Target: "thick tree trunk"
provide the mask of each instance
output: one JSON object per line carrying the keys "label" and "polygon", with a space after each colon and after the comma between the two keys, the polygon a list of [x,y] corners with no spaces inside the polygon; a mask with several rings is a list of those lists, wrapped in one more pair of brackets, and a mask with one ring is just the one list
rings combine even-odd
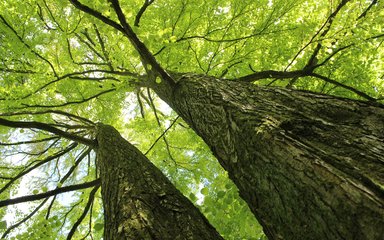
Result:
{"label": "thick tree trunk", "polygon": [[201,76],[181,76],[175,88],[167,87],[164,82],[157,84],[151,84],[152,88],[202,137],[239,189],[242,197],[248,204],[270,239],[384,239],[384,108],[370,105],[362,102],[306,92],[279,88],[260,87],[251,84],[232,81],[227,81]]}
{"label": "thick tree trunk", "polygon": [[194,205],[177,190],[172,184],[138,149],[122,138],[118,132],[111,126],[99,124],[97,131],[97,156],[102,185],[102,195],[105,219],[104,240],[135,239],[208,239],[222,239],[221,237]]}

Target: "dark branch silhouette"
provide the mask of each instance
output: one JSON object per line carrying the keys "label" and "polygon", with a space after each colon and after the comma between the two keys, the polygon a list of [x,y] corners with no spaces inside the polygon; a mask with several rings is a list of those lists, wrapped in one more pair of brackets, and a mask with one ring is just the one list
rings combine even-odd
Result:
{"label": "dark branch silhouette", "polygon": [[36,161],[37,163],[31,167],[30,166],[35,162],[33,162],[26,167],[26,169],[25,169],[15,176],[11,178],[11,180],[4,185],[0,190],[0,193],[4,192],[4,191],[16,181],[24,176],[33,170],[47,163],[64,155],[69,152],[73,149],[79,144],[76,143],[69,145],[67,148],[52,155],[42,160],[38,161]]}
{"label": "dark branch silhouette", "polygon": [[154,1],[155,0],[145,0],[144,4],[143,5],[140,9],[135,18],[134,26],[139,27],[139,25],[141,18],[146,10]]}
{"label": "dark branch silhouette", "polygon": [[6,236],[14,229],[19,227],[19,226],[27,221],[37,213],[41,207],[43,207],[48,200],[50,198],[47,198],[42,202],[29,214],[21,220],[13,225],[7,228],[7,229],[3,234],[1,237],[1,239],[5,239]]}
{"label": "dark branch silhouette", "polygon": [[100,92],[96,94],[86,98],[84,98],[81,100],[70,101],[60,104],[46,105],[34,104],[36,105],[22,104],[24,106],[16,109],[33,108],[51,108],[62,107],[73,104],[79,104],[84,103],[100,96],[114,91],[117,89],[115,88],[110,88],[110,89],[103,91]]}
{"label": "dark branch silhouette", "polygon": [[16,198],[4,200],[0,201],[0,207],[1,207],[27,202],[39,200],[53,196],[59,194],[72,191],[83,189],[100,185],[100,179],[97,179],[90,182],[86,182],[81,184],[77,184],[64,187],[58,188],[54,190],[43,193],[32,195],[28,195]]}
{"label": "dark branch silhouette", "polygon": [[9,120],[1,118],[0,119],[0,125],[16,128],[34,128],[47,131],[51,133],[55,134],[70,140],[90,146],[94,147],[95,145],[95,141],[67,132],[64,131],[54,127],[51,125],[43,123],[31,121],[32,122],[14,121]]}
{"label": "dark branch silhouette", "polygon": [[88,201],[80,217],[79,218],[72,227],[70,231],[67,236],[67,240],[68,240],[72,239],[73,235],[74,235],[77,228],[81,223],[86,216],[94,200],[95,196],[96,193],[100,186],[100,184],[97,184],[92,190],[89,195]]}

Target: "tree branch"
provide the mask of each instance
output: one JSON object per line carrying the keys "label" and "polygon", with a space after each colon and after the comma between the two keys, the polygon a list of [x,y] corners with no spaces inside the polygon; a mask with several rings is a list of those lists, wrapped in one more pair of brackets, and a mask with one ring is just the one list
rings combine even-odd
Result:
{"label": "tree branch", "polygon": [[144,4],[143,5],[140,9],[135,18],[134,26],[139,27],[140,20],[142,16],[146,10],[154,1],[155,0],[145,0]]}
{"label": "tree branch", "polygon": [[315,77],[321,79],[326,82],[331,83],[335,85],[343,88],[353,92],[359,96],[370,101],[376,101],[376,99],[368,95],[363,92],[334,80],[316,73],[312,72],[313,69],[308,69],[306,70],[299,70],[290,72],[280,71],[276,71],[270,70],[266,71],[256,72],[252,74],[235,79],[234,80],[245,82],[253,82],[262,79],[271,78],[280,79],[295,78],[309,76]]}
{"label": "tree branch", "polygon": [[354,88],[341,83],[324,76],[315,73],[311,73],[310,76],[311,76],[324,80],[324,81],[335,85],[351,91],[358,95],[359,96],[368,100],[371,101],[375,102],[376,100],[376,99],[370,96],[365,93],[358,90]]}
{"label": "tree branch", "polygon": [[0,119],[0,125],[1,125],[14,128],[34,128],[50,132],[51,133],[55,134],[70,140],[87,145],[91,147],[95,147],[96,146],[96,142],[92,140],[63,131],[48,124],[33,121],[29,122],[17,121],[13,121],[1,118]]}
{"label": "tree branch", "polygon": [[36,214],[41,207],[43,207],[48,200],[48,198],[47,198],[37,206],[30,214],[20,221],[13,225],[8,228],[7,229],[3,234],[1,237],[1,239],[5,239],[6,236],[14,229],[18,227],[32,217]]}
{"label": "tree branch", "polygon": [[121,8],[118,0],[109,0],[111,3],[113,8],[116,13],[121,24],[124,30],[123,32],[127,37],[131,43],[138,52],[148,72],[149,68],[147,65],[150,65],[152,70],[157,74],[173,88],[176,84],[174,80],[160,65],[156,60],[152,53],[148,49],[143,42],[140,41],[140,40],[134,32],[131,27],[126,20],[126,18]]}
{"label": "tree branch", "polygon": [[27,74],[32,74],[36,73],[35,71],[31,70],[26,70],[16,69],[4,68],[0,68],[0,71],[3,72],[12,73]]}
{"label": "tree branch", "polygon": [[73,149],[79,144],[76,143],[74,143],[70,145],[65,149],[54,154],[50,156],[49,156],[43,160],[37,161],[39,162],[31,167],[29,167],[33,162],[27,165],[27,166],[25,167],[29,169],[25,169],[15,176],[0,189],[0,193],[1,193],[5,190],[17,180],[24,176],[33,170],[43,165],[48,162],[60,157],[69,152]]}
{"label": "tree branch", "polygon": [[50,113],[57,114],[68,117],[68,118],[72,120],[75,119],[90,125],[95,125],[95,123],[85,118],[63,111],[59,110],[46,110],[44,111],[25,111],[15,112],[1,113],[0,116],[7,116],[26,115],[35,115],[46,114]]}
{"label": "tree branch", "polygon": [[[319,34],[320,34],[320,38],[321,37],[324,37],[329,31],[333,22],[334,19],[341,9],[341,8],[347,4],[350,0],[342,0],[335,10],[336,11],[332,12],[324,23],[316,33],[304,47],[300,49],[298,53],[293,58],[285,69],[287,70],[304,49],[308,47]],[[310,68],[314,69],[314,65],[316,65],[316,58],[322,46],[321,43],[318,43],[313,52],[304,69],[306,68]],[[321,34],[319,33],[324,29],[324,30]]]}
{"label": "tree branch", "polygon": [[102,95],[116,90],[115,88],[111,88],[111,89],[106,90],[92,96],[85,98],[84,98],[81,100],[67,102],[61,103],[63,104],[49,105],[34,105],[24,104],[23,102],[24,107],[16,108],[16,109],[31,108],[50,108],[61,107],[73,104],[77,104],[84,103],[98,97]]}
{"label": "tree branch", "polygon": [[77,0],[69,0],[76,8],[86,13],[91,15],[105,23],[110,26],[121,32],[124,32],[124,30],[122,26],[116,22],[106,17],[99,12],[85,5],[84,5]]}
{"label": "tree branch", "polygon": [[144,154],[145,155],[147,155],[152,149],[161,138],[170,130],[177,121],[179,118],[179,116],[177,116],[172,122],[168,128],[163,131],[163,132],[155,141],[151,146]]}
{"label": "tree branch", "polygon": [[[171,87],[175,87],[175,82],[169,74],[161,67],[152,54],[145,45],[145,44],[141,42],[128,23],[127,24],[126,18],[121,8],[118,0],[109,0],[121,24],[119,24],[108,18],[104,16],[99,12],[87,6],[82,4],[76,0],[69,0],[76,8],[95,17],[119,31],[123,33],[129,40],[134,47],[138,52],[142,60],[144,65],[148,72],[153,71],[159,75],[160,75],[163,80],[168,83]],[[150,65],[152,70],[150,71],[148,65]]]}
{"label": "tree branch", "polygon": [[43,85],[37,89],[32,93],[26,95],[20,98],[21,99],[25,99],[34,94],[35,94],[51,85],[64,79],[73,77],[79,75],[84,75],[92,73],[102,73],[115,75],[122,76],[127,76],[139,79],[139,78],[144,77],[137,74],[131,72],[125,71],[114,71],[99,69],[94,69],[90,70],[87,70],[79,72],[74,72],[66,74]]}
{"label": "tree branch", "polygon": [[[91,152],[92,148],[87,148],[81,155],[77,157],[77,159],[70,169],[69,169],[65,175],[59,182],[60,184],[64,184],[67,179],[71,176],[74,171],[83,159]],[[46,215],[46,219],[48,219],[52,208],[54,203],[57,196],[58,195],[55,195],[52,200],[49,206],[48,206]]]}
{"label": "tree branch", "polygon": [[72,191],[83,189],[100,185],[101,182],[99,178],[90,182],[86,182],[81,184],[77,184],[59,188],[43,193],[33,195],[29,195],[21,197],[10,199],[0,201],[0,207],[2,207],[21,203],[25,202],[34,201],[42,199],[59,194]]}
{"label": "tree branch", "polygon": [[0,146],[12,146],[26,144],[30,144],[43,142],[52,140],[56,140],[60,138],[61,137],[55,136],[53,137],[51,137],[40,139],[28,141],[13,142],[9,143],[0,142]]}
{"label": "tree branch", "polygon": [[109,55],[105,47],[105,45],[100,33],[96,25],[95,24],[93,25],[96,33],[97,38],[101,47],[104,57],[105,61],[106,61],[108,66],[111,71],[115,70],[114,69],[113,66],[109,57]]}
{"label": "tree branch", "polygon": [[67,240],[71,240],[77,228],[81,223],[86,216],[94,200],[95,196],[95,195],[100,186],[100,184],[99,184],[95,186],[90,193],[87,204],[86,205],[83,211],[83,212],[79,218],[72,227],[70,231],[67,236]]}
{"label": "tree branch", "polygon": [[265,70],[267,71],[256,72],[233,80],[235,80],[243,82],[252,82],[263,79],[271,78],[282,79],[299,77],[306,76],[308,73],[303,70],[298,70],[289,72],[285,71],[284,71]]}
{"label": "tree branch", "polygon": [[372,0],[371,4],[367,7],[367,9],[356,19],[358,20],[366,16],[366,15],[371,8],[379,2],[376,0]]}
{"label": "tree branch", "polygon": [[54,75],[57,76],[56,70],[55,69],[51,62],[47,59],[45,58],[33,49],[32,48],[29,44],[27,44],[17,32],[6,20],[1,14],[0,17],[0,18],[3,22],[16,36],[22,44],[26,47],[36,56],[45,62],[49,65]]}

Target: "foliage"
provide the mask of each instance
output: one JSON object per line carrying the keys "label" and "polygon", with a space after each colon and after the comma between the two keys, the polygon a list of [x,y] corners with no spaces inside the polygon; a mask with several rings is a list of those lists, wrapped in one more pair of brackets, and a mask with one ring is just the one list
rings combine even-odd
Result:
{"label": "foliage", "polygon": [[[223,170],[202,142],[183,121],[151,92],[140,85],[147,77],[148,65],[142,54],[121,31],[78,9],[72,3],[79,1],[27,0],[10,0],[0,2],[0,115],[14,121],[36,121],[46,123],[89,138],[93,136],[88,123],[56,111],[62,111],[97,122],[112,124],[121,131],[128,140],[134,143],[163,171],[182,192],[198,205],[209,220],[226,239],[257,239],[262,236],[261,229]],[[170,72],[205,74],[230,80],[239,78],[256,84],[300,89],[365,100],[380,101],[384,94],[383,39],[384,13],[382,1],[248,0],[169,0],[120,0],[120,5],[130,26],[163,68]],[[97,177],[93,152],[81,145],[72,146],[72,142],[45,132],[32,129],[17,129],[0,126],[0,188],[31,167],[36,167],[2,191],[0,201],[23,194],[35,195],[65,186],[92,181]],[[10,206],[0,209],[0,232],[27,218],[7,235],[22,239],[33,239],[31,229],[42,229],[33,236],[37,239],[65,238],[79,219],[91,193],[89,188],[73,192],[68,192],[38,203],[30,203],[17,207]],[[77,228],[74,239],[101,239],[102,207],[98,190],[90,210]],[[112,21],[119,22],[118,16],[108,0],[82,0],[82,4],[88,6]],[[51,156],[57,154],[71,148],[61,156],[37,165]]]}

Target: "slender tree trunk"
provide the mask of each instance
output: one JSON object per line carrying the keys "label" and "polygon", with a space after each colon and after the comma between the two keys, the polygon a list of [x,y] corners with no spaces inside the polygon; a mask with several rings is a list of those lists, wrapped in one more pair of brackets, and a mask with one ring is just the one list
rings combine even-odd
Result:
{"label": "slender tree trunk", "polygon": [[179,80],[175,88],[167,87],[165,82],[149,85],[202,137],[239,189],[241,195],[262,225],[269,239],[384,239],[384,108],[357,101],[300,91],[279,88],[261,87],[251,84],[232,81],[225,81],[203,76],[178,76]]}
{"label": "slender tree trunk", "polygon": [[133,239],[199,239],[222,239],[221,237],[194,205],[175,188],[172,184],[138,149],[122,138],[118,132],[111,126],[99,124],[97,132],[97,156],[102,185],[102,194],[105,219],[104,240]]}

